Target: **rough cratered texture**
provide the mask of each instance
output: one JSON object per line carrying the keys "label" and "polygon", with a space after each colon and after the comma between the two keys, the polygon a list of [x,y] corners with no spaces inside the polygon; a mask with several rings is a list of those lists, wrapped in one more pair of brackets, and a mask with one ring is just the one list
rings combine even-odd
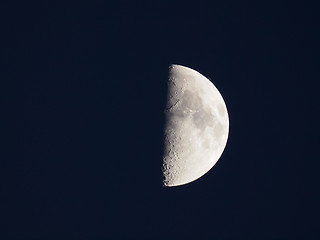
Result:
{"label": "rough cratered texture", "polygon": [[219,92],[211,82],[199,73],[189,68],[177,65],[171,65],[169,71],[167,105],[165,111],[166,124],[165,128],[164,139],[163,172],[165,186],[175,186],[185,184],[195,180],[203,175],[213,167],[220,157],[225,147],[228,135],[229,123],[227,111],[224,101]]}

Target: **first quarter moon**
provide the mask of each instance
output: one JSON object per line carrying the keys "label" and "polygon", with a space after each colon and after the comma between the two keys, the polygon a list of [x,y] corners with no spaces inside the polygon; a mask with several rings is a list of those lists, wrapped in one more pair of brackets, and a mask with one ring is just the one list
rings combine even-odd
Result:
{"label": "first quarter moon", "polygon": [[164,145],[162,170],[163,174],[163,185],[169,187],[182,185],[193,181],[199,178],[209,171],[216,163],[219,159],[226,145],[229,129],[229,121],[227,109],[224,101],[221,95],[215,86],[205,77],[196,71],[180,65],[171,65],[169,71],[167,101],[165,110]]}

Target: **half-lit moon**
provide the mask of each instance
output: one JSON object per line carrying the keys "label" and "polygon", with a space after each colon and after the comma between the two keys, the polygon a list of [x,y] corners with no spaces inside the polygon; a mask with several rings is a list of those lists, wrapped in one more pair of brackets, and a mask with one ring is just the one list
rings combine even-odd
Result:
{"label": "half-lit moon", "polygon": [[186,67],[178,65],[172,65],[169,69],[167,104],[165,111],[164,145],[163,164],[163,182],[164,186],[176,186],[185,184],[194,181],[209,171],[216,163],[219,159],[226,145],[229,129],[229,120],[226,105],[221,95],[215,86],[205,77],[196,71]]}

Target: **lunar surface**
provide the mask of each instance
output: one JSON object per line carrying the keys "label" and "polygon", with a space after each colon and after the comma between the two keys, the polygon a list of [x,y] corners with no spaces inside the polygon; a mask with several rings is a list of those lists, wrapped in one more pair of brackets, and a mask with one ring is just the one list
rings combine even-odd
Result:
{"label": "lunar surface", "polygon": [[220,157],[226,145],[229,129],[229,120],[226,105],[221,95],[215,86],[209,80],[199,73],[189,68],[179,65],[171,65],[169,69],[167,103],[165,111],[164,146],[162,173],[163,171],[163,185],[169,187],[182,185],[194,181],[209,171],[216,163]]}

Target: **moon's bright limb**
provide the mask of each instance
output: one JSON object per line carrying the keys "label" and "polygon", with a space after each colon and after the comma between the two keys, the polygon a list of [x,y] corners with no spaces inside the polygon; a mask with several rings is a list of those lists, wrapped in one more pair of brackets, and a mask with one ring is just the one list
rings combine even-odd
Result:
{"label": "moon's bright limb", "polygon": [[167,105],[165,111],[165,115],[166,121],[164,135],[163,174],[164,178],[163,182],[164,186],[176,186],[185,184],[194,181],[209,171],[216,163],[220,157],[226,145],[229,129],[229,120],[226,105],[221,95],[215,86],[205,77],[196,71],[186,67],[178,65],[171,65],[169,69],[168,92]]}

